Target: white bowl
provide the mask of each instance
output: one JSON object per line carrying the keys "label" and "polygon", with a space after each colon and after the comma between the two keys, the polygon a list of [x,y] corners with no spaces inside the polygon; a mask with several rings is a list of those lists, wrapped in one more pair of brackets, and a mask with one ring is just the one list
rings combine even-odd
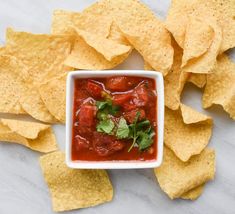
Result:
{"label": "white bowl", "polygon": [[[154,168],[160,166],[162,161],[163,151],[163,143],[164,121],[164,87],[162,73],[154,71],[134,70],[120,70],[98,71],[87,71],[81,70],[79,71],[74,71],[69,73],[67,77],[66,102],[66,163],[70,168],[87,169],[123,169],[146,168]],[[73,161],[71,157],[72,139],[73,118],[74,84],[74,80],[80,78],[90,78],[107,77],[111,76],[134,76],[150,78],[155,79],[156,83],[157,101],[157,132],[158,136],[157,149],[157,157],[155,160],[141,161],[115,161]]]}

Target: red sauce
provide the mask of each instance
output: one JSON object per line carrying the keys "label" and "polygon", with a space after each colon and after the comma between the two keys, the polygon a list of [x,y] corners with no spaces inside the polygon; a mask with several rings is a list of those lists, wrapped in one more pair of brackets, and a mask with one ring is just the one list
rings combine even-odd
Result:
{"label": "red sauce", "polygon": [[[147,78],[128,76],[114,76],[116,77],[102,78],[78,79],[75,80],[74,100],[73,119],[72,142],[72,160],[98,161],[129,160],[137,160],[142,161],[149,160],[153,160],[157,158],[157,126],[156,117],[157,107],[156,84],[153,79]],[[103,133],[97,132],[96,126],[99,121],[97,118],[97,112],[96,101],[104,101],[104,97],[108,97],[112,99],[113,105],[118,105],[120,108],[117,114],[112,117],[113,121],[119,121],[119,117],[124,117],[128,124],[132,123],[136,115],[136,112],[140,112],[139,119],[148,119],[155,133],[153,145],[144,151],[139,151],[138,147],[133,147],[133,149],[128,152],[128,150],[132,144],[132,140],[121,140],[113,136]]]}

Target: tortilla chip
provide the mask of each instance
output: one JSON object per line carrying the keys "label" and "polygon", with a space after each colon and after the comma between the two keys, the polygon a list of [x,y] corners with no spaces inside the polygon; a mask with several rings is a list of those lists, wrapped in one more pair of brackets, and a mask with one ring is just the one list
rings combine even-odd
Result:
{"label": "tortilla chip", "polygon": [[49,111],[46,107],[39,93],[39,91],[37,87],[33,85],[28,85],[27,88],[23,94],[21,95],[20,102],[24,110],[30,115],[34,118],[43,122],[52,123],[57,123],[58,121]]}
{"label": "tortilla chip", "polygon": [[[167,74],[164,78],[164,86],[165,106],[166,106],[171,109],[174,110],[178,109],[180,104],[180,99],[181,93],[183,89],[189,74],[181,71],[181,63],[183,51],[182,50],[176,43],[173,39],[172,44],[173,46],[175,51],[174,52],[174,60],[172,68],[172,71]],[[145,70],[154,70],[149,64],[145,62],[144,65]]]}
{"label": "tortilla chip", "polygon": [[180,198],[188,200],[196,200],[203,192],[204,188],[204,184],[202,185],[201,185],[197,187],[196,187],[189,191],[183,194],[182,194]]}
{"label": "tortilla chip", "polygon": [[77,37],[75,44],[71,53],[65,61],[65,64],[71,67],[79,69],[92,70],[101,70],[114,68],[116,66],[121,63],[128,57],[129,53],[122,56],[118,57],[111,61],[106,60],[102,54],[98,53],[95,49],[91,47],[81,38]]}
{"label": "tortilla chip", "polygon": [[63,123],[65,123],[65,118],[66,112],[65,114],[66,100],[66,79],[67,75],[65,74],[60,77],[55,77],[57,78],[52,79],[45,83],[39,86],[39,92],[44,103],[47,108],[52,115],[58,120]]}
{"label": "tortilla chip", "polygon": [[162,23],[155,16],[152,11],[143,4],[136,0],[104,0],[96,3],[84,10],[81,14],[75,25],[79,28],[91,33],[103,36],[108,32],[107,37],[109,34],[110,28],[113,22],[115,22],[130,43],[144,58],[155,70],[159,70],[165,74],[170,70],[173,59],[173,49],[171,46],[171,40],[170,35]]}
{"label": "tortilla chip", "polygon": [[18,60],[14,57],[5,55],[1,55],[0,58],[0,98],[1,96],[0,103],[0,112],[3,113],[24,114],[25,114],[25,112],[22,108],[21,104],[19,102],[20,96],[24,93],[25,89],[25,79],[29,78],[28,75],[27,71],[24,65]]}
{"label": "tortilla chip", "polygon": [[199,57],[197,58],[192,59],[184,66],[182,70],[185,72],[198,73],[203,73],[201,74],[209,73],[213,72],[215,67],[216,67],[216,59],[219,53],[221,45],[222,39],[222,30],[218,24],[212,19],[210,19],[210,23],[208,19],[208,21],[213,29],[214,31],[214,38],[207,52]]}
{"label": "tortilla chip", "polygon": [[50,126],[35,122],[5,119],[1,119],[0,122],[0,139],[1,141],[10,142],[21,144],[33,150],[45,153],[50,152],[57,150],[57,146],[55,136]]}
{"label": "tortilla chip", "polygon": [[188,161],[191,156],[195,155],[200,154],[207,145],[211,136],[213,123],[211,118],[198,112],[187,106],[181,104],[179,110],[175,111],[165,108],[165,123],[164,140],[166,145],[175,153],[177,157],[183,161]]}
{"label": "tortilla chip", "polygon": [[110,30],[109,34],[107,38],[110,40],[112,40],[120,44],[121,44],[125,45],[130,46],[130,44],[119,28],[117,24],[114,22],[113,22],[110,28]]}
{"label": "tortilla chip", "polygon": [[24,32],[16,32],[9,28],[6,35],[7,41],[6,48],[8,53],[16,57],[24,63],[28,70],[30,78],[34,83],[41,83],[44,81],[67,72],[70,68],[64,65],[64,61],[70,53],[72,40],[71,36],[54,35],[50,35],[42,34],[38,35]]}
{"label": "tortilla chip", "polygon": [[196,58],[202,55],[207,52],[213,40],[214,36],[214,32],[212,27],[207,23],[203,20],[197,19],[199,18],[190,17],[188,23],[186,27],[185,37],[184,46],[184,52],[182,62],[182,67],[185,66],[190,59]]}
{"label": "tortilla chip", "polygon": [[185,193],[203,184],[208,181],[213,179],[215,174],[215,153],[213,149],[207,148],[203,150],[201,154],[193,157],[187,162],[183,162],[176,157],[172,151],[168,148],[164,146],[164,151],[163,162],[161,166],[154,169],[155,174],[157,178],[159,184],[163,191],[172,199],[179,198]]}
{"label": "tortilla chip", "polygon": [[222,106],[226,112],[228,112],[231,118],[235,120],[235,63],[232,62],[227,55],[223,54],[218,59],[218,64],[213,74],[207,75],[207,82],[205,90],[203,96],[203,108],[207,108],[213,105],[213,104],[217,104]]}
{"label": "tortilla chip", "polygon": [[107,39],[104,37],[81,30],[82,29],[75,28],[75,29],[78,34],[88,45],[92,47],[98,52],[104,56],[108,61],[112,61],[114,58],[119,57],[123,55],[129,54],[131,50],[131,48],[132,47],[120,44],[119,44],[111,40]]}
{"label": "tortilla chip", "polygon": [[206,21],[212,17],[214,17],[222,29],[223,33],[223,40],[220,49],[220,53],[221,53],[235,46],[235,22],[234,15],[235,13],[234,0],[226,0],[228,1],[220,0],[207,0],[206,2],[203,0],[196,0],[192,1],[184,0],[172,0],[170,8],[167,17],[166,21],[166,25],[169,30],[173,35],[179,45],[183,48],[184,46],[185,32],[188,21],[189,15],[200,18],[202,20]]}
{"label": "tortilla chip", "polygon": [[205,86],[206,82],[206,74],[199,74],[191,73],[188,78],[187,81],[192,83],[199,88],[203,88]]}
{"label": "tortilla chip", "polygon": [[60,151],[59,151],[40,157],[40,163],[45,179],[50,191],[52,199],[53,210],[57,212],[95,206],[104,203],[111,201],[113,197],[113,189],[107,173],[105,170],[95,170],[73,169],[68,168],[65,163],[65,159],[64,154]]}
{"label": "tortilla chip", "polygon": [[28,122],[20,120],[4,119],[2,119],[0,120],[3,125],[8,126],[9,129],[14,132],[26,138],[32,139],[36,139],[41,131],[43,131],[49,128],[51,126],[40,123],[36,123]]}
{"label": "tortilla chip", "polygon": [[63,10],[55,10],[54,12],[53,10],[52,22],[51,33],[54,34],[63,34],[76,35],[76,33],[73,27],[73,20],[76,20],[80,15],[80,13],[76,12],[67,11]]}

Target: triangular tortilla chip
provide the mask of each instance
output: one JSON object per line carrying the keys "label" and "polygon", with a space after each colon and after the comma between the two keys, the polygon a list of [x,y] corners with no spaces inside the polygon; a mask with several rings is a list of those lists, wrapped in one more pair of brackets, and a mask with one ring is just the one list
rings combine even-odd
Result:
{"label": "triangular tortilla chip", "polygon": [[105,170],[97,170],[75,169],[71,169],[66,166],[64,153],[59,151],[40,157],[40,163],[45,179],[50,191],[52,199],[53,210],[57,212],[95,206],[104,203],[111,201],[113,197],[113,189],[107,173]]}
{"label": "triangular tortilla chip", "polygon": [[203,150],[201,154],[193,157],[187,162],[183,162],[175,156],[173,152],[168,148],[164,146],[164,152],[163,161],[162,165],[154,170],[159,184],[163,191],[172,199],[178,198],[182,196],[189,191],[203,184],[208,181],[213,179],[215,174],[215,153],[213,149],[207,148]]}
{"label": "triangular tortilla chip", "polygon": [[202,153],[201,152],[207,145],[211,136],[213,123],[211,118],[198,112],[187,106],[181,104],[180,109],[176,111],[171,110],[165,107],[165,122],[164,141],[167,146],[172,150],[173,150],[177,157],[183,161],[188,161],[191,156]]}

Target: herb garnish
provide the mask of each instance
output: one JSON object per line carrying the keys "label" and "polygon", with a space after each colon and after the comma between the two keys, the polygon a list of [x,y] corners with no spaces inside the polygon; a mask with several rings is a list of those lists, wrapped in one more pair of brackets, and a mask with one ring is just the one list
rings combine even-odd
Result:
{"label": "herb garnish", "polygon": [[133,141],[128,151],[129,153],[136,144],[141,152],[142,151],[146,149],[152,145],[153,143],[153,137],[155,134],[152,128],[149,120],[143,120],[139,122],[138,121],[140,116],[140,112],[139,111],[137,112],[135,117],[134,122],[128,125],[126,119],[122,116],[117,124],[114,123],[114,122],[111,115],[115,115],[117,114],[119,110],[119,106],[116,106],[112,105],[112,101],[110,100],[106,100],[108,101],[97,101],[96,103],[97,109],[98,107],[97,118],[99,121],[98,125],[96,127],[97,131],[112,135],[114,135],[119,139],[132,139]]}

